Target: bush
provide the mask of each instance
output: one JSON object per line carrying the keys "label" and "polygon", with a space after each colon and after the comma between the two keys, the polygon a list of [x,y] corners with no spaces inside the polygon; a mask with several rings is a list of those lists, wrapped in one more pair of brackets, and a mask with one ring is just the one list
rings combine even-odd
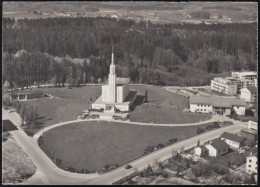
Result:
{"label": "bush", "polygon": [[10,133],[8,132],[3,132],[2,135],[2,140],[3,142],[7,140],[10,135]]}
{"label": "bush", "polygon": [[163,178],[168,178],[169,176],[170,175],[166,172],[162,172],[161,175]]}
{"label": "bush", "polygon": [[195,183],[199,183],[199,180],[197,178],[194,178],[190,180]]}
{"label": "bush", "polygon": [[165,145],[161,143],[159,143],[156,147],[157,149],[161,149],[161,148],[165,147]]}
{"label": "bush", "polygon": [[225,175],[229,173],[230,172],[229,169],[226,168],[226,167],[219,165],[212,165],[214,166],[208,165],[212,167],[209,167],[213,169],[212,170],[216,173],[220,175]]}
{"label": "bush", "polygon": [[179,140],[176,138],[172,138],[168,140],[170,141],[168,142],[173,143],[175,143]]}
{"label": "bush", "polygon": [[33,137],[34,133],[33,134],[33,129],[29,128],[24,128],[24,132],[29,136]]}
{"label": "bush", "polygon": [[155,147],[153,146],[149,146],[145,149],[144,154],[147,154],[153,152]]}
{"label": "bush", "polygon": [[192,168],[191,170],[195,177],[204,176],[206,177],[211,175],[212,171],[212,170],[209,166],[208,164],[200,163],[199,164],[193,167]]}
{"label": "bush", "polygon": [[42,136],[40,136],[38,140],[38,145],[41,145],[44,141]]}
{"label": "bush", "polygon": [[75,172],[75,169],[73,167],[69,166],[68,169],[68,171],[73,172]]}
{"label": "bush", "polygon": [[201,133],[205,132],[205,129],[201,127],[198,127],[197,132],[197,134],[201,134]]}

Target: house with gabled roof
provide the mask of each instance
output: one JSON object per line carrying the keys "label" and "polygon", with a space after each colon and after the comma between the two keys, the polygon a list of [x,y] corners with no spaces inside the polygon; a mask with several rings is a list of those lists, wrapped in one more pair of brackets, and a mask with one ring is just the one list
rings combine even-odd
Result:
{"label": "house with gabled roof", "polygon": [[220,139],[224,141],[229,145],[234,148],[241,148],[239,147],[243,146],[243,142],[247,139],[244,137],[240,136],[236,134],[232,134],[227,132],[224,132],[220,137]]}
{"label": "house with gabled roof", "polygon": [[209,156],[213,157],[217,157],[222,155],[228,152],[228,148],[229,148],[228,144],[224,141],[218,138],[219,139],[214,140],[204,146],[208,149]]}
{"label": "house with gabled roof", "polygon": [[247,86],[249,87],[242,88],[241,91],[240,98],[246,100],[244,101],[248,102],[252,103],[257,102],[257,88],[254,86]]}

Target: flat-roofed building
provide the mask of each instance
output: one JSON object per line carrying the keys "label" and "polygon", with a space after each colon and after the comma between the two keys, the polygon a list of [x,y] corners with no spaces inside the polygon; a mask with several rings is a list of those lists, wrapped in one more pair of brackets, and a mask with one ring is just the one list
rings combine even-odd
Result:
{"label": "flat-roofed building", "polygon": [[258,148],[256,147],[254,148],[252,148],[251,151],[250,155],[247,157],[246,164],[246,172],[250,174],[255,173],[259,173],[257,172],[258,168]]}
{"label": "flat-roofed building", "polygon": [[251,71],[247,71],[249,72],[232,72],[232,77],[240,79],[244,79],[253,80],[256,78],[257,78],[257,72]]}
{"label": "flat-roofed building", "polygon": [[211,90],[220,93],[227,95],[236,95],[237,93],[237,85],[238,85],[240,81],[239,80],[232,77],[217,77],[213,79],[215,80],[211,80]]}
{"label": "flat-roofed building", "polygon": [[237,85],[237,92],[238,94],[242,91],[240,90],[249,86],[254,86],[254,84],[255,84],[253,80],[247,79],[239,79],[239,81]]}
{"label": "flat-roofed building", "polygon": [[252,103],[257,102],[257,88],[253,86],[249,86],[245,88],[243,88],[241,89],[240,98],[246,100],[244,101],[248,102]]}
{"label": "flat-roofed building", "polygon": [[25,101],[29,99],[43,98],[44,97],[44,93],[43,92],[35,91],[26,91],[28,92],[23,92],[13,93],[10,95],[10,99],[13,100]]}
{"label": "flat-roofed building", "polygon": [[244,100],[240,99],[229,98],[217,97],[196,96],[195,96],[191,96],[190,99],[190,110],[191,112],[208,113],[218,114],[225,115],[231,115],[232,110],[233,111],[239,115],[245,115],[245,111],[246,103]]}

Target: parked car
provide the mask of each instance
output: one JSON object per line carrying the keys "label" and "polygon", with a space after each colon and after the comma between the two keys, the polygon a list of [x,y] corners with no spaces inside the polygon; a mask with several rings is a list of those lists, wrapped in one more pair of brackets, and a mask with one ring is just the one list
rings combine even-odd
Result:
{"label": "parked car", "polygon": [[7,112],[11,113],[14,112],[14,111],[15,110],[11,109]]}
{"label": "parked car", "polygon": [[129,164],[125,167],[125,169],[129,169],[133,167]]}

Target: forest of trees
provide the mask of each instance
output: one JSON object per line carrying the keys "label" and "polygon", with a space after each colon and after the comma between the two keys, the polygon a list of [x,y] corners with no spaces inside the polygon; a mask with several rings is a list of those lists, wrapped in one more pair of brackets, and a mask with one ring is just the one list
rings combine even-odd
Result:
{"label": "forest of trees", "polygon": [[[35,19],[21,19],[16,21],[10,18],[3,18],[3,76],[2,83],[8,81],[11,87],[17,87],[31,85],[36,82],[41,83],[51,82],[55,84],[65,84],[96,83],[104,81],[107,77],[111,56],[111,39],[114,44],[115,61],[117,66],[117,76],[130,77],[132,82],[160,85],[204,85],[209,84],[210,79],[214,76],[234,70],[256,70],[256,43],[257,27],[256,23],[244,24],[240,23],[207,25],[203,24],[198,25],[192,24],[154,24],[142,21],[138,24],[132,20],[117,20],[113,18],[99,18],[57,18]],[[84,59],[84,63],[75,63],[67,57]],[[54,57],[61,57],[62,61],[57,61]]]}

